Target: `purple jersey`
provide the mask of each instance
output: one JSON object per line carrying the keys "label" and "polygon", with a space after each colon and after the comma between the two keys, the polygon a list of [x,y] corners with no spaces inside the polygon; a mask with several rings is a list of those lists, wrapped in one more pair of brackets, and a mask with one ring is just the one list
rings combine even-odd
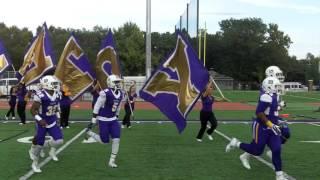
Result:
{"label": "purple jersey", "polygon": [[212,110],[212,106],[214,102],[214,97],[212,96],[207,96],[205,97],[201,96],[202,103],[202,107],[201,111],[211,112]]}
{"label": "purple jersey", "polygon": [[[278,113],[278,96],[276,93],[272,94],[266,93],[261,93],[258,103],[256,111],[256,114],[263,112],[266,116],[272,123],[277,124],[278,124],[278,118],[279,120]],[[259,122],[262,122],[260,121],[262,120],[258,119]]]}
{"label": "purple jersey", "polygon": [[41,118],[45,120],[48,125],[52,124],[52,123],[56,122],[57,118],[56,113],[58,111],[59,107],[60,96],[58,93],[54,93],[52,96],[43,89],[36,91],[36,92],[34,96],[34,101],[39,102],[41,105],[39,110],[39,114]]}
{"label": "purple jersey", "polygon": [[121,101],[122,101],[123,97],[123,92],[119,90],[116,90],[116,91],[110,88],[108,88],[101,91],[100,90],[98,101],[100,101],[96,103],[104,103],[100,105],[99,109],[94,108],[94,112],[98,110],[98,114],[97,118],[98,120],[107,121],[117,120],[116,116],[119,110]]}

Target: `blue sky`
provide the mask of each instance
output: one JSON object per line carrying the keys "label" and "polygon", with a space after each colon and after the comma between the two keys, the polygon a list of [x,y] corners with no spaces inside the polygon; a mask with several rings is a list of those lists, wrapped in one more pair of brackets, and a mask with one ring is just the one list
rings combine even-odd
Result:
{"label": "blue sky", "polygon": [[[16,25],[19,27],[27,27],[34,32],[37,26],[41,25],[45,21],[50,25],[63,27],[92,29],[93,26],[98,25],[105,27],[112,27],[116,28],[129,21],[135,22],[143,30],[145,30],[145,10],[146,0],[54,0],[29,0],[27,1],[15,0],[1,2],[0,21],[8,25]],[[219,30],[218,22],[224,19],[232,18],[258,17],[263,19],[264,23],[275,23],[279,25],[279,29],[283,31],[290,36],[293,43],[289,50],[290,55],[295,55],[299,58],[305,57],[306,53],[310,52],[317,56],[320,56],[320,25],[318,22],[320,15],[320,0],[200,0],[200,27],[204,27],[205,22],[209,33],[213,33]],[[152,0],[152,31],[165,32],[173,32],[180,15],[185,11],[186,5],[191,0]]]}

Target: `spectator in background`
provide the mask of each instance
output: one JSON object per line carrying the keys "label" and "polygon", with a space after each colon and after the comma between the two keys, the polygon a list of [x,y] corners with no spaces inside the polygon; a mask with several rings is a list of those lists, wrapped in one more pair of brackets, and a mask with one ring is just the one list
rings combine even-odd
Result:
{"label": "spectator in background", "polygon": [[8,120],[10,116],[11,113],[12,117],[11,115],[13,121],[14,119],[15,121],[15,110],[17,95],[17,86],[15,85],[16,86],[12,86],[10,89],[9,103],[10,108],[6,115],[5,116],[5,120]]}
{"label": "spectator in background", "polygon": [[28,95],[30,95],[27,90],[25,84],[20,82],[17,86],[17,97],[18,101],[17,106],[17,112],[20,118],[20,122],[19,125],[22,125],[26,123],[26,116],[25,111],[27,102],[29,98],[28,99]]}
{"label": "spectator in background", "polygon": [[61,128],[70,128],[69,123],[69,119],[71,103],[72,103],[70,98],[68,97],[72,94],[71,93],[68,87],[64,85],[62,87],[62,97],[60,103],[61,115],[60,124]]}
{"label": "spectator in background", "polygon": [[122,122],[122,126],[120,127],[124,128],[126,126],[127,128],[131,128],[131,124],[130,119],[132,115],[133,117],[134,105],[135,98],[137,98],[136,89],[136,82],[134,81],[132,81],[132,85],[129,88],[128,92],[125,94],[127,94],[127,98],[124,108],[125,106],[125,115]]}

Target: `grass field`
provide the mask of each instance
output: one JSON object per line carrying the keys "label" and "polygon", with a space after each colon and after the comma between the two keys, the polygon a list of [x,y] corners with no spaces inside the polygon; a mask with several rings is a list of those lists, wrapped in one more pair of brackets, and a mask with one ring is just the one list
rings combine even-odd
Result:
{"label": "grass field", "polygon": [[[42,167],[43,173],[32,175],[30,179],[84,179],[147,179],[158,180],[170,179],[174,180],[197,179],[238,180],[256,179],[261,180],[275,179],[273,170],[265,164],[253,158],[251,162],[251,170],[244,169],[239,161],[240,149],[227,153],[223,152],[228,141],[219,134],[214,134],[214,141],[210,141],[205,137],[202,143],[196,142],[195,137],[200,127],[198,120],[199,111],[192,111],[189,116],[190,121],[182,135],[178,133],[173,123],[164,121],[168,120],[157,110],[137,110],[135,116],[141,123],[133,123],[133,129],[122,129],[120,150],[117,160],[119,168],[113,169],[106,166],[111,150],[110,145],[102,145],[97,143],[87,144],[82,143],[83,137],[82,135],[68,146],[58,155],[60,162],[51,161]],[[320,179],[319,153],[320,143],[306,143],[300,141],[320,141],[320,127],[314,123],[290,124],[292,136],[288,143],[283,146],[282,156],[283,160],[283,170],[294,178],[306,180]],[[16,142],[18,138],[33,136],[34,132],[34,124],[30,123],[24,126],[19,126],[15,123],[0,123],[0,175],[0,179],[18,179],[29,172],[31,161],[28,154],[29,144]],[[236,137],[248,143],[251,139],[251,123],[222,123],[222,121],[235,120],[250,120],[254,111],[228,111],[218,110],[215,114],[220,121],[217,130],[229,137]],[[310,103],[320,102],[320,95],[316,93],[299,93],[297,94],[289,94],[283,98],[289,103],[285,111],[291,115],[301,115],[313,117],[315,122],[319,121],[320,113],[312,112],[318,108]],[[242,102],[254,105],[258,92],[225,92],[226,96],[236,102]],[[70,129],[63,129],[65,144],[85,128],[86,123],[72,123]],[[72,110],[71,120],[90,119],[91,110]],[[296,117],[293,121],[309,119],[305,117]],[[151,119],[159,122],[146,122]],[[269,162],[267,156],[261,157]],[[1,110],[2,115],[5,110]]]}

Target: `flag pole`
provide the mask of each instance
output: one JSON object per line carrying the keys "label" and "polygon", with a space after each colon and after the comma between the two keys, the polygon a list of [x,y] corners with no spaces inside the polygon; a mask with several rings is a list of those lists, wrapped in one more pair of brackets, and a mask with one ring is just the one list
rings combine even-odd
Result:
{"label": "flag pole", "polygon": [[231,100],[225,97],[218,86],[210,74],[210,80],[213,82],[219,93],[222,97],[224,99],[229,102],[231,102]]}

